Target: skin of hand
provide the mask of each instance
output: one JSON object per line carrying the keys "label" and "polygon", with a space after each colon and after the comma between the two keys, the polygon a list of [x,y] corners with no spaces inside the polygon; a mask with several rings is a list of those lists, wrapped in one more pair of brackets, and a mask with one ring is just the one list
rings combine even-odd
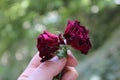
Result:
{"label": "skin of hand", "polygon": [[39,53],[38,53],[34,56],[25,70],[19,77],[17,80],[52,80],[54,77],[55,76],[61,72],[63,70],[64,73],[62,77],[62,80],[77,80],[78,74],[76,70],[75,71],[75,66],[77,66],[78,62],[74,56],[72,54],[70,50],[67,51],[68,56],[69,57],[60,59],[56,56],[49,60],[42,63],[40,62],[41,58],[39,57]]}

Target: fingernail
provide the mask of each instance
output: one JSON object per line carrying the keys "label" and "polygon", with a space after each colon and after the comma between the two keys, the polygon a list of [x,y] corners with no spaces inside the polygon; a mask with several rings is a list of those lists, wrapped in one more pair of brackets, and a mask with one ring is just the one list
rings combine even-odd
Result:
{"label": "fingernail", "polygon": [[55,56],[51,59],[49,60],[51,61],[57,61],[59,58],[56,56]]}
{"label": "fingernail", "polygon": [[59,62],[64,62],[65,60],[65,58],[60,59],[58,58],[60,57],[56,56],[54,57],[48,61]]}
{"label": "fingernail", "polygon": [[72,53],[68,48],[67,53]]}

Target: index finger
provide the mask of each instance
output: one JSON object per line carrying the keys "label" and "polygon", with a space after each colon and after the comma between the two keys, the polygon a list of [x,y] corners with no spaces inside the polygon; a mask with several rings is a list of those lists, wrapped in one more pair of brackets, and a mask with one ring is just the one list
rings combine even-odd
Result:
{"label": "index finger", "polygon": [[41,58],[39,56],[39,52],[37,52],[32,59],[23,73],[19,76],[18,80],[21,80],[22,78],[22,80],[27,78],[35,69],[39,66],[41,62],[40,63]]}
{"label": "index finger", "polygon": [[32,59],[28,65],[28,67],[35,67],[35,68],[39,66],[41,62],[40,63],[41,59],[39,56],[39,52],[37,52]]}

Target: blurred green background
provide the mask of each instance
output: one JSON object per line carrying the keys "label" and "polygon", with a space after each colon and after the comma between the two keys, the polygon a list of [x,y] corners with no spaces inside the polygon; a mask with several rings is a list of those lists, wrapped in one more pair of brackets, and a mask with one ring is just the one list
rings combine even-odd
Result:
{"label": "blurred green background", "polygon": [[0,80],[16,80],[17,78],[20,74],[25,68],[30,60],[37,51],[36,46],[36,39],[39,34],[43,32],[43,30],[47,30],[55,34],[58,30],[59,31],[63,32],[68,20],[78,20],[90,30],[90,37],[92,44],[92,48],[87,56],[82,54],[78,51],[71,49],[76,57],[79,61],[79,65],[76,68],[79,73],[79,79],[77,80],[120,80],[120,0],[0,0]]}

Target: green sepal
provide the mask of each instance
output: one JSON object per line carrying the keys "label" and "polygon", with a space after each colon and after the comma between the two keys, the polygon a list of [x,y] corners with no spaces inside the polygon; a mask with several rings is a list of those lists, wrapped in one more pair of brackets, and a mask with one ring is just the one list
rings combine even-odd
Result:
{"label": "green sepal", "polygon": [[57,51],[57,55],[60,59],[66,57],[67,57],[67,49],[66,45],[62,45],[61,47],[60,45],[60,49]]}

